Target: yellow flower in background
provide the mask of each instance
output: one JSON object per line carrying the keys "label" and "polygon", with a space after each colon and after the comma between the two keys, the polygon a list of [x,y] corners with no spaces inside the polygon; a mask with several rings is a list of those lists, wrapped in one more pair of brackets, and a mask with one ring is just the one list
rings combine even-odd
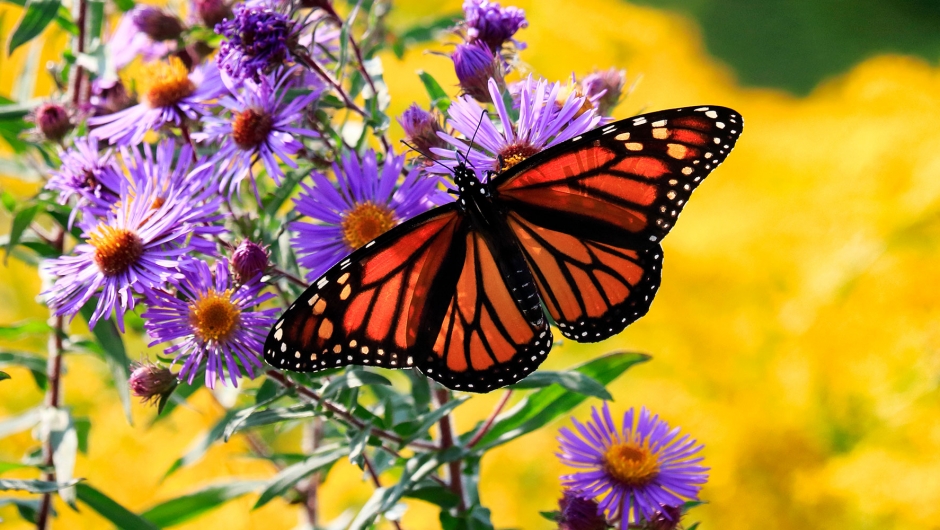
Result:
{"label": "yellow flower in background", "polygon": [[[694,23],[680,16],[615,0],[598,0],[588,3],[519,1],[530,23],[519,35],[530,44],[520,57],[533,72],[556,81],[612,66],[626,68],[631,79],[643,78],[615,115],[695,104],[727,105],[743,113],[748,128],[727,162],[702,185],[667,241],[663,284],[649,314],[619,336],[596,345],[565,343],[547,359],[546,369],[563,367],[617,348],[650,352],[654,360],[632,370],[610,387],[620,409],[652,405],[662,417],[696,433],[712,471],[700,496],[709,503],[691,512],[703,529],[930,528],[940,517],[940,438],[937,382],[940,371],[940,310],[935,289],[940,277],[940,69],[906,56],[874,56],[800,99],[774,90],[740,88],[730,70],[706,54]],[[150,426],[153,410],[135,406],[135,425],[129,426],[105,381],[105,368],[97,361],[73,355],[65,382],[66,402],[94,424],[87,455],[79,455],[75,476],[93,477],[95,485],[134,511],[231,476],[268,479],[276,472],[264,463],[238,457],[250,450],[239,436],[211,450],[206,459],[163,480],[164,471],[225,413],[205,389],[172,417]],[[553,460],[555,430],[545,429],[491,452],[482,462],[481,494],[497,528],[551,528],[538,512],[554,509],[561,491],[562,466]],[[429,103],[415,70],[430,71],[449,92],[458,86],[450,61],[414,48],[400,61],[388,52],[381,56],[392,99],[391,116],[400,115],[412,102]],[[254,512],[249,495],[174,528],[290,528],[297,524],[296,507],[275,501]],[[46,312],[34,299],[41,288],[33,270],[11,259],[0,287],[0,313],[4,324]],[[371,492],[354,466],[338,463],[321,489],[322,521],[365,502]],[[422,17],[458,11],[461,3],[420,1],[395,5],[392,23],[405,25]],[[433,506],[411,500],[401,525],[409,530],[439,527]],[[90,511],[62,508],[56,528],[103,528],[110,524]],[[0,380],[0,418],[39,401]],[[458,430],[467,430],[488,413],[499,395],[472,401],[458,412]],[[2,440],[0,461],[10,461],[37,444],[27,431]],[[43,57],[54,58],[64,39],[50,26]],[[2,187],[23,195],[34,190],[4,177]],[[132,358],[145,351],[143,340],[127,341]],[[9,94],[14,80],[4,74],[0,92]],[[10,517],[10,529],[31,527]],[[9,369],[14,378],[27,378],[29,372]],[[393,137],[400,138],[403,131],[393,120]],[[38,346],[20,341],[2,348]]]}

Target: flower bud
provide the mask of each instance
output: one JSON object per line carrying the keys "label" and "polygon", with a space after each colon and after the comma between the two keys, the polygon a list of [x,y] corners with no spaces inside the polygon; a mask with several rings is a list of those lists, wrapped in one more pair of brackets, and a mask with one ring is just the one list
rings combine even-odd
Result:
{"label": "flower bud", "polygon": [[152,403],[160,401],[174,390],[178,383],[177,375],[166,367],[148,361],[143,363],[132,363],[132,372],[128,381],[131,392],[136,396],[140,397],[142,402],[148,402]]}
{"label": "flower bud", "polygon": [[596,71],[584,77],[581,81],[584,95],[590,100],[594,102],[600,114],[607,117],[621,99],[626,82],[626,70],[611,68],[604,71]]}
{"label": "flower bud", "polygon": [[565,490],[563,496],[559,501],[559,530],[604,530],[608,528],[607,522],[603,516],[599,514],[598,505],[594,500],[583,499],[570,490]]}
{"label": "flower bud", "polygon": [[232,18],[233,14],[231,6],[224,0],[194,0],[193,5],[193,9],[198,20],[205,26],[209,28],[214,28],[216,24],[220,23],[227,18]]}
{"label": "flower bud", "polygon": [[60,142],[72,128],[70,114],[66,108],[54,102],[48,102],[42,104],[35,108],[30,118],[35,124],[37,129],[45,139],[55,142]]}
{"label": "flower bud", "polygon": [[267,269],[269,254],[267,248],[251,241],[245,238],[238,246],[233,253],[231,263],[234,271],[240,282],[245,282],[253,278]]}
{"label": "flower bud", "polygon": [[92,91],[90,99],[93,114],[96,116],[111,114],[132,106],[135,102],[120,80],[104,80],[99,78],[92,81]]}
{"label": "flower bud", "polygon": [[432,147],[446,147],[448,144],[438,136],[437,132],[443,132],[439,118],[436,114],[427,111],[416,104],[412,104],[398,119],[404,130],[406,139],[410,143],[423,155],[430,155]]}
{"label": "flower bud", "polygon": [[155,41],[177,40],[185,29],[179,18],[161,9],[149,6],[146,6],[136,10],[133,14],[133,21],[136,27],[142,32]]}
{"label": "flower bud", "polygon": [[[502,8],[500,4],[484,0],[465,0],[463,7],[465,13],[468,41],[485,43],[492,50],[499,52],[504,44],[511,39],[518,30],[528,26],[524,11],[515,7]],[[521,49],[525,46],[517,42],[517,47]]]}
{"label": "flower bud", "polygon": [[655,513],[650,521],[645,522],[641,529],[645,530],[676,530],[680,521],[682,515],[682,511],[680,507],[661,505],[661,510]]}
{"label": "flower bud", "polygon": [[461,89],[476,100],[485,103],[490,103],[490,96],[488,88],[488,79],[493,78],[499,85],[503,85],[502,61],[486,44],[459,44],[451,56],[454,63],[456,73]]}

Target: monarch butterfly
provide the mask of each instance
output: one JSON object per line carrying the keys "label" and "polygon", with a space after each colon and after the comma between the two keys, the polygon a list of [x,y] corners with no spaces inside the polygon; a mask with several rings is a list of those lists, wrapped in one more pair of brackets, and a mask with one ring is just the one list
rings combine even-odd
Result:
{"label": "monarch butterfly", "polygon": [[483,182],[462,162],[452,172],[458,200],[412,218],[366,244],[326,272],[293,303],[272,328],[264,347],[264,359],[273,367],[306,373],[351,364],[393,368],[415,368],[451,389],[483,393],[513,383],[535,370],[546,357],[553,340],[547,313],[565,337],[585,343],[607,339],[647,313],[660,282],[663,251],[659,241],[669,232],[693,190],[731,151],[744,125],[739,113],[725,107],[705,106],[655,112],[608,124],[544,150]]}

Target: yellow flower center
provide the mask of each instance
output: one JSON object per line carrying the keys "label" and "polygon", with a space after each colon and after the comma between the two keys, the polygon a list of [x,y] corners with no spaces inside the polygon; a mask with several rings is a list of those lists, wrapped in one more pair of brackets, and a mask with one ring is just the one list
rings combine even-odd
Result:
{"label": "yellow flower center", "polygon": [[496,169],[502,172],[507,170],[540,151],[536,148],[528,143],[520,143],[508,146],[499,153],[500,157],[501,163]]}
{"label": "yellow flower center", "polygon": [[121,228],[116,228],[106,225],[100,225],[90,235],[89,242],[95,249],[93,258],[101,271],[106,276],[116,276],[126,271],[139,260],[145,250],[142,239],[133,231]]}
{"label": "yellow flower center", "polygon": [[629,440],[612,444],[604,453],[604,468],[612,477],[623,485],[635,487],[647,485],[659,475],[660,465],[657,455],[652,452],[646,443],[640,444]]}
{"label": "yellow flower center", "polygon": [[188,78],[189,71],[179,58],[174,56],[169,58],[168,62],[158,61],[148,64],[139,82],[141,100],[151,108],[164,107],[175,105],[195,91],[195,84]]}
{"label": "yellow flower center", "polygon": [[197,338],[204,342],[212,341],[223,342],[230,338],[240,325],[240,309],[231,299],[232,289],[220,292],[210,289],[207,294],[190,304],[189,319],[191,325]]}
{"label": "yellow flower center", "polygon": [[266,139],[272,128],[273,124],[273,120],[271,116],[253,109],[247,109],[235,115],[232,125],[232,137],[237,146],[245,150],[255,148]]}
{"label": "yellow flower center", "polygon": [[393,212],[389,208],[367,201],[357,205],[345,214],[342,223],[342,227],[345,241],[351,249],[357,249],[394,227],[396,222]]}

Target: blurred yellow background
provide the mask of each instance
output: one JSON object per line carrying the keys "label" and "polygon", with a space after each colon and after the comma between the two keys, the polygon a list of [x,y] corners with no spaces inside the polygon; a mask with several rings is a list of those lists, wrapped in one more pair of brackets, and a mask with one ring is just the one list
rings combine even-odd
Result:
{"label": "blurred yellow background", "polygon": [[[703,442],[712,477],[701,493],[708,504],[691,512],[703,529],[771,530],[819,528],[898,529],[940,528],[940,394],[937,390],[940,360],[940,128],[940,69],[916,58],[889,55],[870,57],[801,99],[773,89],[742,89],[731,70],[705,53],[697,25],[687,17],[613,0],[582,2],[520,0],[506,3],[524,8],[531,25],[517,36],[529,44],[520,57],[538,74],[553,80],[612,66],[627,68],[630,80],[643,76],[634,93],[616,111],[620,118],[645,110],[703,104],[727,105],[741,112],[746,122],[742,139],[727,161],[696,193],[673,233],[667,239],[663,285],[649,315],[617,337],[596,345],[563,344],[548,359],[546,368],[564,367],[611,350],[624,348],[652,353],[653,360],[628,372],[611,386],[614,412],[643,404]],[[223,412],[205,390],[168,420],[148,429],[154,409],[134,405],[135,426],[127,425],[102,363],[86,356],[69,356],[64,401],[93,424],[88,455],[79,457],[76,473],[132,510],[140,511],[156,503],[227,477],[269,478],[273,468],[244,457],[248,449],[239,437],[212,449],[204,461],[161,482],[162,474]],[[490,453],[483,462],[481,496],[498,528],[551,528],[537,512],[554,509],[563,467],[555,461],[555,428],[540,431]],[[456,85],[449,60],[414,49],[400,61],[390,54],[382,56],[396,116],[411,102],[428,103],[415,71],[428,70],[447,88]],[[278,500],[253,513],[251,495],[177,528],[293,528],[299,510]],[[0,324],[46,313],[35,300],[41,285],[34,270],[11,259],[0,277]],[[321,492],[325,520],[363,503],[372,489],[347,462],[334,468]],[[33,406],[42,399],[25,370],[9,369],[14,381],[0,381],[0,419]],[[391,22],[401,24],[460,10],[460,1],[398,1]],[[77,514],[60,502],[54,528],[87,529],[109,526],[88,508]],[[499,395],[475,398],[457,412],[458,426],[465,430],[487,414]],[[413,500],[402,525],[411,530],[438,527],[435,509]],[[37,444],[28,431],[0,441],[0,461],[14,461]],[[0,93],[8,95],[27,47],[3,60]],[[52,59],[65,41],[57,27],[49,26],[43,56]],[[37,186],[3,178],[3,188],[24,195]],[[10,529],[28,528],[8,506],[0,510]],[[19,9],[4,6],[3,33],[8,36]],[[133,358],[147,351],[140,338],[128,341]],[[45,79],[36,85],[37,96],[51,90]],[[15,344],[41,351],[42,341]]]}

